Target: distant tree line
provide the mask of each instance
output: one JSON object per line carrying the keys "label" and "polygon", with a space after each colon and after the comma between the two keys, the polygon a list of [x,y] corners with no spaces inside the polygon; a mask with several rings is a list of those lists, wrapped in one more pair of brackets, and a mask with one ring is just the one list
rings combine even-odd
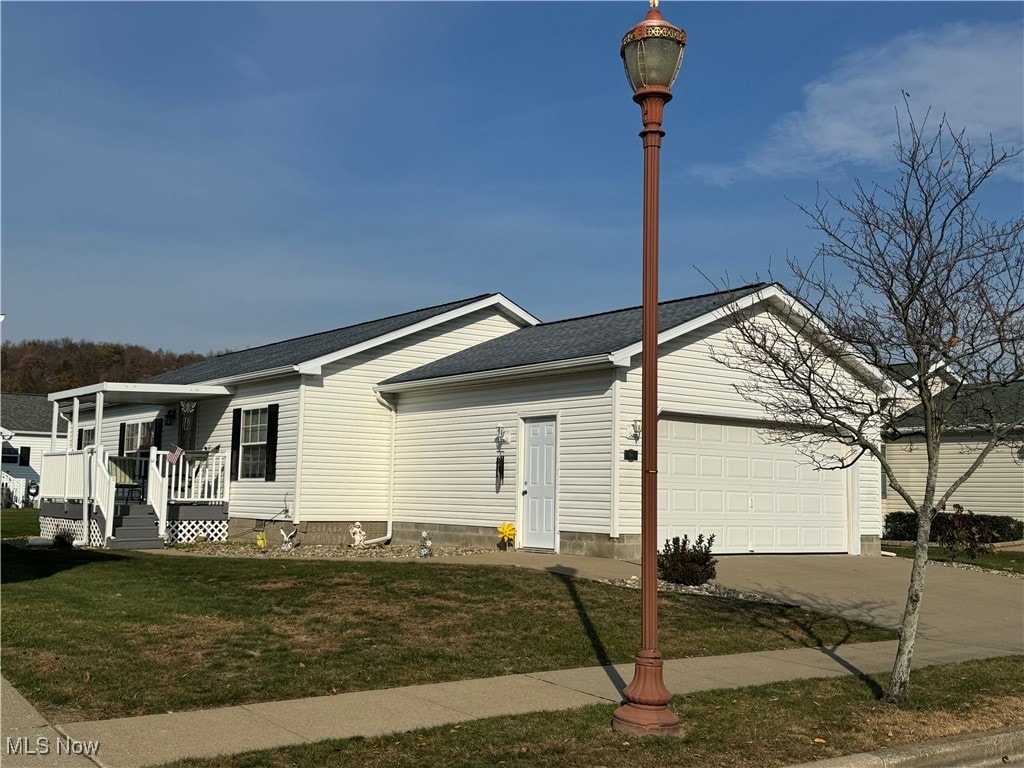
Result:
{"label": "distant tree line", "polygon": [[42,394],[70,389],[103,381],[140,382],[164,372],[192,364],[208,356],[193,352],[177,353],[160,349],[152,350],[139,345],[82,341],[64,338],[55,340],[30,340],[13,343],[4,342],[0,351],[0,377],[3,391],[9,393]]}

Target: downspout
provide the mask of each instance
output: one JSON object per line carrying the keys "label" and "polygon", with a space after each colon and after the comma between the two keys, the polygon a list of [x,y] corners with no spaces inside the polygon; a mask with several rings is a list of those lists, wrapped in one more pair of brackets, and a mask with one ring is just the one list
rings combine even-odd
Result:
{"label": "downspout", "polygon": [[394,485],[395,450],[397,409],[395,405],[386,399],[376,388],[374,391],[377,401],[389,411],[391,417],[389,463],[387,490],[387,513],[386,534],[382,537],[367,540],[363,541],[363,546],[387,542],[391,540],[393,532],[393,513],[394,501],[393,497]]}

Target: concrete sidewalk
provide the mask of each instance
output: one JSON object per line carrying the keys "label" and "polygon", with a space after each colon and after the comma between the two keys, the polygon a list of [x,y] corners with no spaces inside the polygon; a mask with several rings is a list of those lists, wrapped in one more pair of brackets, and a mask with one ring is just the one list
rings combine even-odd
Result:
{"label": "concrete sidewalk", "polygon": [[[156,765],[185,757],[202,757],[344,737],[373,736],[488,717],[620,702],[622,689],[632,676],[632,664],[526,674],[143,717],[48,725],[4,679],[2,683],[3,737],[47,738],[53,751],[59,738],[100,743],[95,757],[69,756],[57,763],[54,755],[4,755],[3,768],[83,767],[96,765],[117,768]],[[822,610],[889,626],[898,625],[910,564],[889,559],[818,556],[721,558],[718,582],[746,591],[758,591]],[[915,667],[979,658],[1024,653],[1024,580],[932,566],[929,570],[922,624],[914,660]],[[897,643],[887,642],[673,660],[665,662],[665,682],[677,694],[811,678],[856,675],[890,670]],[[524,553],[500,553],[452,559],[458,563],[489,562],[535,568],[590,578],[627,578],[640,572],[636,564],[620,561]]]}

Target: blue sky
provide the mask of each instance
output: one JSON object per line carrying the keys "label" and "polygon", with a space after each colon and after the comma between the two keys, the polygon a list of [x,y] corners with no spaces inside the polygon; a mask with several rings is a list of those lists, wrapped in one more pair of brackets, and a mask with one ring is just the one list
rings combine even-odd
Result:
{"label": "blue sky", "polygon": [[[545,320],[634,305],[640,302],[641,124],[620,64],[618,41],[648,8],[637,2],[434,3],[2,3],[2,48],[2,290],[4,339],[78,337],[201,352],[259,344],[498,290]],[[930,106],[977,139],[1024,145],[1024,6],[1020,3],[808,3],[668,2],[660,10],[690,35],[683,67],[666,114],[662,172],[661,296],[668,299],[714,289],[708,280],[737,284],[770,274],[785,281],[785,257],[810,258],[818,239],[792,201],[813,202],[818,184],[844,194],[853,178],[886,180],[901,89],[919,114]],[[1024,203],[1019,163],[994,181],[984,202],[993,217],[1020,215]]]}

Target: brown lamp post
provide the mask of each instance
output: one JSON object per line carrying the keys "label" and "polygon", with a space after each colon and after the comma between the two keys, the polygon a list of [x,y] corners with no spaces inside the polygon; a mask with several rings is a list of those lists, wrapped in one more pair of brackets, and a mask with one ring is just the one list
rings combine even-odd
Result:
{"label": "brown lamp post", "polygon": [[658,0],[651,0],[651,9],[644,20],[632,28],[623,38],[621,49],[627,76],[634,91],[633,100],[641,106],[643,123],[644,173],[642,325],[642,415],[641,582],[642,632],[641,649],[635,658],[634,678],[624,691],[626,702],[614,713],[612,727],[616,730],[640,735],[653,734],[675,735],[680,731],[679,718],[666,707],[672,696],[663,683],[663,662],[658,646],[657,609],[657,418],[659,183],[659,165],[664,105],[673,97],[670,90],[681,66],[686,38],[685,32],[664,21],[657,8]]}

